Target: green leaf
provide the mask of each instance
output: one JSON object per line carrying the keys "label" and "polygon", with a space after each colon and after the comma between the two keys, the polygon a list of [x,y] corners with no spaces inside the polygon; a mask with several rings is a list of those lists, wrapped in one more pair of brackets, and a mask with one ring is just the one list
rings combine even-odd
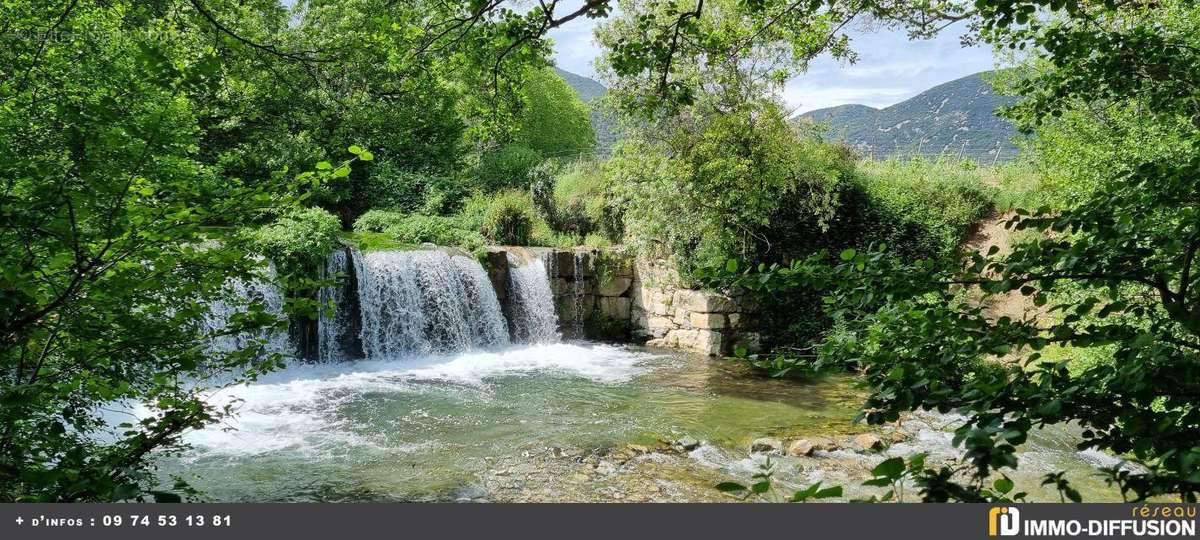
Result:
{"label": "green leaf", "polygon": [[840,259],[843,261],[850,261],[854,259],[857,254],[856,250],[852,248],[844,249],[840,254]]}
{"label": "green leaf", "polygon": [[1006,477],[1003,477],[996,480],[993,485],[996,491],[1002,494],[1006,494],[1010,492],[1014,487],[1014,482]]}
{"label": "green leaf", "polygon": [[721,482],[715,486],[717,490],[724,492],[736,492],[745,491],[749,488],[741,484],[734,482]]}
{"label": "green leaf", "polygon": [[899,457],[894,457],[884,461],[872,469],[872,474],[877,477],[882,477],[890,479],[896,479],[901,476],[904,470],[905,466],[903,458]]}

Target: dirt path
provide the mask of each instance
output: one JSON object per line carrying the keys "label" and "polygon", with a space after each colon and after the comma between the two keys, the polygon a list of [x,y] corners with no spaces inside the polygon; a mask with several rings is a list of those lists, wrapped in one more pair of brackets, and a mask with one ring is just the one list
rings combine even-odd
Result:
{"label": "dirt path", "polygon": [[[1014,231],[1004,226],[1014,215],[1013,211],[993,214],[981,221],[966,241],[966,249],[986,256],[989,249],[993,246],[999,247],[998,255],[1004,255],[1011,251],[1014,241]],[[1044,316],[1044,309],[1034,305],[1032,296],[1024,296],[1018,291],[1012,291],[1006,294],[989,296],[984,302],[985,312],[993,321],[1006,316],[1014,320],[1034,320]]]}

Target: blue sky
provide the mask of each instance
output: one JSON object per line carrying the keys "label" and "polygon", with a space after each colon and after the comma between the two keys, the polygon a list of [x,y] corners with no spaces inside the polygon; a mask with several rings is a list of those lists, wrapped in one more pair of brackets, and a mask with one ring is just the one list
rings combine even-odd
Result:
{"label": "blue sky", "polygon": [[[797,113],[836,105],[856,103],[877,107],[884,107],[907,99],[933,86],[981,71],[993,69],[995,62],[991,49],[984,47],[963,48],[959,41],[961,32],[951,27],[934,40],[909,41],[903,32],[881,30],[874,32],[855,30],[850,35],[860,59],[853,66],[823,56],[812,62],[809,71],[789,82],[783,93],[783,98]],[[580,18],[552,31],[550,35],[555,41],[555,60],[560,68],[596,79],[593,62],[599,52],[591,34],[598,21]],[[560,5],[559,11],[565,11],[579,0]]]}

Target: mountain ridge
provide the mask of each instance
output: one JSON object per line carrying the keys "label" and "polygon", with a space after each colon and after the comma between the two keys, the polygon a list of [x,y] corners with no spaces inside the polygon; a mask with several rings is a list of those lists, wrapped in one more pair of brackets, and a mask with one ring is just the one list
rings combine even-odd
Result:
{"label": "mountain ridge", "polygon": [[1012,123],[996,114],[997,109],[1016,103],[1016,98],[997,94],[984,78],[994,72],[986,71],[973,74],[932,87],[907,100],[884,108],[875,108],[858,104],[841,105],[807,112],[797,116],[795,121],[827,125],[830,137],[843,141],[876,158],[915,154],[932,155],[955,155],[980,159],[1009,159],[1016,156],[1017,148],[1012,139],[1018,134]]}

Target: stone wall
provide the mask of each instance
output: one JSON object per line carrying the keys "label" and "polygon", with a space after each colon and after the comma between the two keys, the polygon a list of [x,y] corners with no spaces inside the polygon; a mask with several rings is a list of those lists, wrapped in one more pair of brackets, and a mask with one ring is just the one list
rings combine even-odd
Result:
{"label": "stone wall", "polygon": [[754,330],[754,315],[744,302],[716,292],[690,289],[680,286],[678,275],[662,261],[639,262],[636,266],[633,285],[631,319],[635,336],[646,340],[646,345],[686,349],[710,355],[723,355],[731,353],[736,347],[745,347],[749,352],[759,349],[759,336]]}
{"label": "stone wall", "polygon": [[680,286],[678,277],[665,263],[658,261],[635,263],[632,257],[621,250],[584,248],[568,249],[491,247],[484,262],[502,304],[506,305],[508,261],[507,252],[516,248],[539,257],[546,265],[562,335],[570,340],[580,338],[644,342],[649,346],[679,348],[710,355],[728,354],[740,345],[755,351],[758,346],[758,335],[754,330],[752,311],[733,298],[714,292],[694,290]]}

